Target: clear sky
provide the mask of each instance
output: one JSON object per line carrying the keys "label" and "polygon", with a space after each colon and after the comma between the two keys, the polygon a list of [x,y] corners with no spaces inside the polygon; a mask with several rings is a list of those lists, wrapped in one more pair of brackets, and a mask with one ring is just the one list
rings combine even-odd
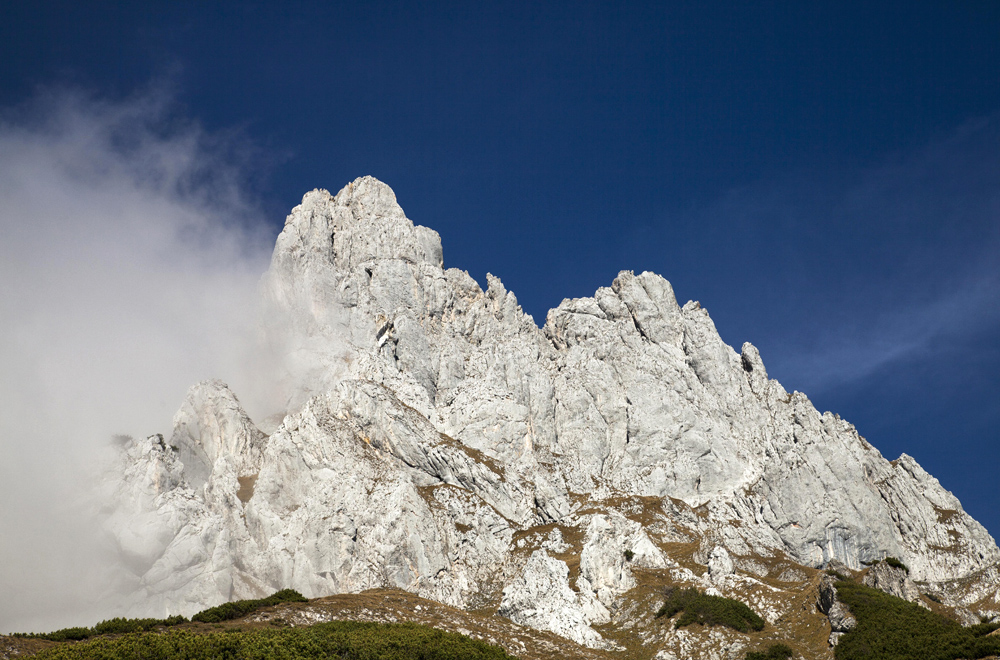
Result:
{"label": "clear sky", "polygon": [[483,284],[487,270],[500,277],[539,324],[562,298],[589,295],[624,269],[657,271],[672,282],[680,301],[701,300],[729,345],[756,344],[771,376],[852,422],[888,458],[910,453],[995,534],[999,533],[1000,397],[1000,4],[994,0],[959,2],[546,2],[54,2],[37,0],[0,5],[0,109],[6,128],[28,126],[43,100],[73,90],[109,111],[155,97],[154,135],[193,125],[213,156],[196,169],[209,177],[217,157],[274,236],[303,193],[317,186],[335,191],[358,176],[372,174],[391,185],[409,218],[440,231],[447,265],[466,269]]}

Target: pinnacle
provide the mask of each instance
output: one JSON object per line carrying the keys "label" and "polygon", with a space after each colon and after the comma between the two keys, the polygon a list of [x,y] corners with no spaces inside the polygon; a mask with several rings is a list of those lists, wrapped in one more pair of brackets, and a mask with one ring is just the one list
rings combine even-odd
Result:
{"label": "pinnacle", "polygon": [[399,205],[394,192],[388,185],[371,176],[364,176],[356,179],[339,191],[334,200],[334,205],[351,207],[355,218],[360,218],[366,216],[377,218],[382,217],[405,218],[405,214]]}

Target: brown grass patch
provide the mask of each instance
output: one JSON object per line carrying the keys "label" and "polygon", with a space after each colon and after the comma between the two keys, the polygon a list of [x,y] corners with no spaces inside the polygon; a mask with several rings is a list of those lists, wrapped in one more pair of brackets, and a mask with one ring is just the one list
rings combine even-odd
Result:
{"label": "brown grass patch", "polygon": [[237,478],[239,486],[237,493],[237,497],[244,505],[250,500],[253,495],[256,481],[258,477],[257,473],[252,475]]}

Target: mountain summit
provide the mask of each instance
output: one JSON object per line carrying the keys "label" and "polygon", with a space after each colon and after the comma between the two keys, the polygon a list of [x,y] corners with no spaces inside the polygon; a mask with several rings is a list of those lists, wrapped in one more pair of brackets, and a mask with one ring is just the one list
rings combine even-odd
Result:
{"label": "mountain summit", "polygon": [[[905,562],[910,599],[929,593],[949,606],[986,616],[999,615],[1000,551],[984,528],[964,512],[958,500],[906,454],[889,462],[837,414],[818,412],[803,393],[789,393],[768,376],[757,349],[747,342],[738,353],[721,340],[708,313],[696,301],[678,305],[670,283],[656,274],[624,271],[592,297],[564,300],[539,328],[497,277],[488,274],[486,291],[465,271],[444,268],[439,235],[408,220],[388,185],[365,176],[334,194],[314,189],[288,217],[261,285],[268,338],[286,357],[287,410],[275,428],[260,428],[244,413],[235,394],[219,380],[195,384],[175,417],[172,435],[135,441],[122,450],[107,527],[127,564],[134,611],[185,614],[235,598],[252,598],[290,587],[309,597],[393,587],[460,608],[489,611],[595,648],[622,648],[618,632],[652,617],[662,585],[692,585],[751,603],[770,624],[801,615],[803,592],[830,563],[856,570],[889,556]],[[667,654],[730,642],[661,628],[649,641]]]}

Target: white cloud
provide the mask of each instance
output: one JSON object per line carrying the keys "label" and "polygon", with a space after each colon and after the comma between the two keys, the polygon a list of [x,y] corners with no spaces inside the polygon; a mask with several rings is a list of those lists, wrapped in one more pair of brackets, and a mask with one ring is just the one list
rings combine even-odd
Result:
{"label": "white cloud", "polygon": [[256,390],[260,366],[253,330],[258,279],[267,266],[274,233],[248,196],[242,146],[237,138],[207,134],[195,124],[178,119],[167,96],[155,92],[117,102],[102,101],[79,91],[48,91],[26,106],[9,111],[0,126],[0,457],[0,630],[91,624],[90,597],[99,586],[87,578],[103,557],[81,493],[95,459],[112,434],[170,433],[170,420],[190,384],[211,376],[228,380],[253,415],[268,414],[269,392]]}
{"label": "white cloud", "polygon": [[806,347],[790,345],[787,354],[776,356],[777,370],[794,373],[797,387],[808,393],[818,393],[837,388],[852,387],[894,364],[920,356],[924,359],[951,359],[946,355],[940,355],[940,348],[952,350],[963,345],[971,336],[1000,324],[1000,275],[984,261],[962,278],[931,299],[919,304],[910,304],[878,310],[866,310],[853,319],[819,330],[817,340]]}

